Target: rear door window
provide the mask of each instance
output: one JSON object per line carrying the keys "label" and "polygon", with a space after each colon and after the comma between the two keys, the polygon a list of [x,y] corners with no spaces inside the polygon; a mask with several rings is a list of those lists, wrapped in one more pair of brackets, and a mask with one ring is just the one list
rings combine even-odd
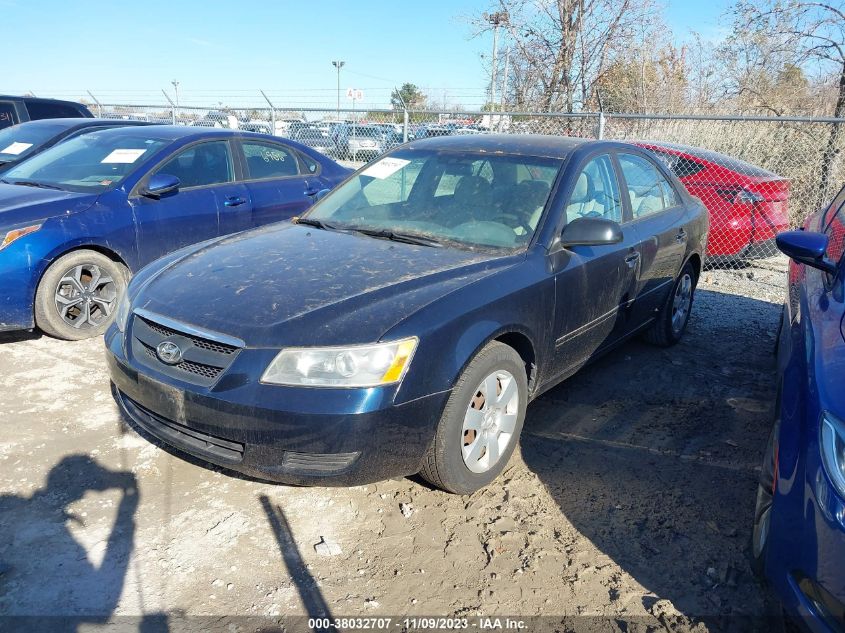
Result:
{"label": "rear door window", "polygon": [[299,175],[299,168],[296,157],[293,151],[279,144],[260,142],[243,142],[242,146],[248,173],[248,179],[255,180],[287,177]]}
{"label": "rear door window", "polygon": [[16,112],[13,104],[9,102],[0,102],[0,129],[14,125],[16,122]]}

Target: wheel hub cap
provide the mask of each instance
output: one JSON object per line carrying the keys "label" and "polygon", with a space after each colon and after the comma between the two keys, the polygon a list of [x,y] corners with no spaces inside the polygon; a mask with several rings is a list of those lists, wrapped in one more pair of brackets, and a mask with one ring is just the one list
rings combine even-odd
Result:
{"label": "wheel hub cap", "polygon": [[478,387],[466,411],[462,431],[463,435],[462,456],[465,464],[470,471],[476,473],[483,473],[491,469],[508,449],[513,437],[519,409],[519,394],[516,381],[512,374],[504,370],[499,370],[486,377]]}

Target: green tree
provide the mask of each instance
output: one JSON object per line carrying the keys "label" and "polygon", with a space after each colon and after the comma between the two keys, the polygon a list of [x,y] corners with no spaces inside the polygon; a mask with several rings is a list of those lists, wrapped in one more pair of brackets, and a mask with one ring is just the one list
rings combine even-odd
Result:
{"label": "green tree", "polygon": [[413,110],[423,108],[427,99],[426,95],[414,83],[405,83],[398,89],[394,89],[391,95],[391,104],[394,109],[401,110],[405,108]]}

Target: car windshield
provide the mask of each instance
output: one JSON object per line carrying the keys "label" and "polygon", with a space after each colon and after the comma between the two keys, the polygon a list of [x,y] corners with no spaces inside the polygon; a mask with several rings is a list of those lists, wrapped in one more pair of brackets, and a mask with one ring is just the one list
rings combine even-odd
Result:
{"label": "car windshield", "polygon": [[41,146],[66,129],[64,125],[40,122],[34,123],[24,123],[0,130],[0,163],[6,163],[19,160],[35,152]]}
{"label": "car windshield", "polygon": [[362,230],[387,238],[418,236],[435,245],[447,245],[464,248],[522,249],[529,243],[539,223],[563,160],[530,156],[404,149],[392,153],[368,165],[316,205],[304,220],[327,229]]}
{"label": "car windshield", "polygon": [[17,182],[81,192],[98,192],[117,185],[148,158],[171,141],[155,138],[131,128],[106,130],[80,135],[50,148],[4,173],[2,179],[6,182]]}

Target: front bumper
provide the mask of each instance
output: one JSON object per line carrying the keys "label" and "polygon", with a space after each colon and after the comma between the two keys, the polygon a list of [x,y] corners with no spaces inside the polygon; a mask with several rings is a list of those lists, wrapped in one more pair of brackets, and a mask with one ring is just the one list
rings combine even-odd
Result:
{"label": "front bumper", "polygon": [[6,331],[30,329],[34,327],[33,305],[36,286],[41,272],[42,265],[39,257],[35,257],[16,243],[0,251],[0,331]]}
{"label": "front bumper", "polygon": [[[781,599],[785,612],[802,624],[804,629],[814,632],[845,633],[845,570],[841,567],[845,556],[845,504],[827,479],[820,463],[816,462],[812,465],[813,476],[808,480],[806,489],[796,491],[800,495],[805,492],[810,493],[806,501],[797,509],[803,516],[793,518],[803,524],[800,528],[784,516],[773,515],[772,542],[766,568],[766,574]],[[781,513],[776,504],[774,512]]]}
{"label": "front bumper", "polygon": [[133,425],[176,449],[226,468],[271,481],[300,485],[359,485],[418,472],[449,393],[434,394],[403,404],[393,404],[396,388],[360,389],[319,389],[265,385],[247,377],[242,370],[253,360],[250,353],[264,357],[255,350],[244,349],[222,379],[210,387],[195,386],[158,373],[124,353],[121,334],[113,327],[106,335],[107,360],[115,398],[124,417]]}

